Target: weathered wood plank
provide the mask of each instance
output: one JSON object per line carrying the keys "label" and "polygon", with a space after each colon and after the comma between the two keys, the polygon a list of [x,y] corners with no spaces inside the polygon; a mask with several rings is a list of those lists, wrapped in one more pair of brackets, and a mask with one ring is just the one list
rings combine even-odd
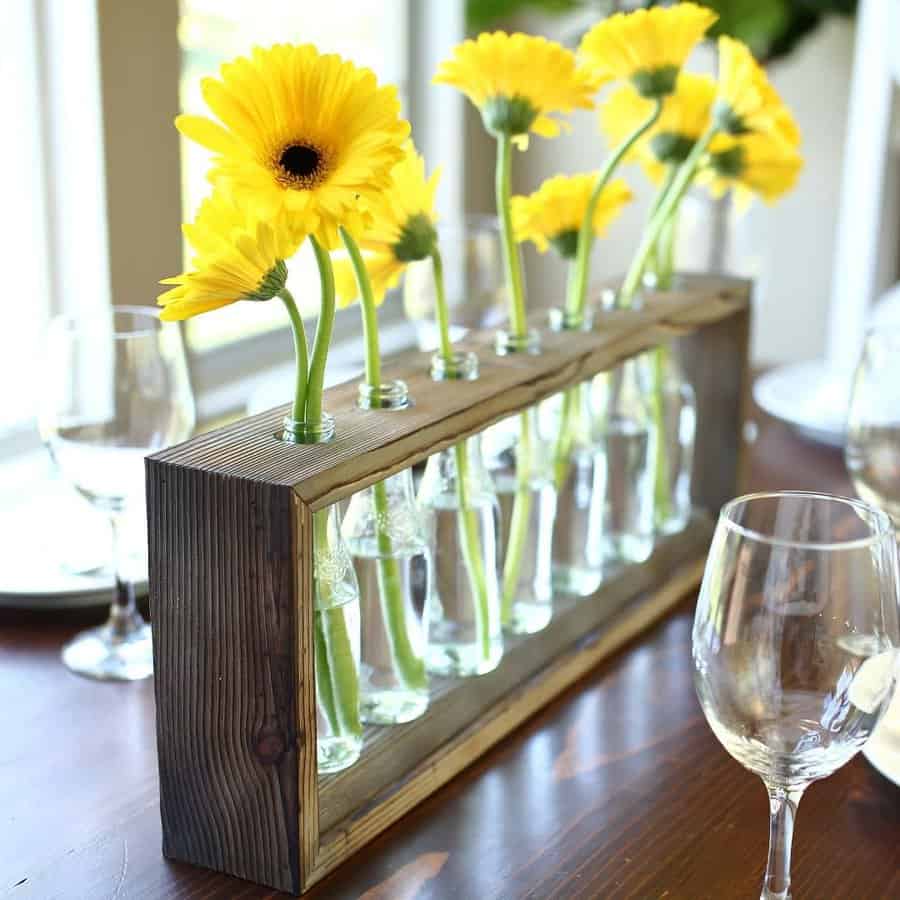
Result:
{"label": "weathered wood plank", "polygon": [[169,858],[187,861],[291,891],[300,889],[298,777],[315,780],[315,728],[298,730],[298,703],[308,707],[311,664],[301,665],[298,655],[300,633],[295,578],[297,556],[292,513],[293,495],[289,488],[230,478],[151,460],[147,464],[150,569],[161,810],[165,825],[163,853]]}
{"label": "weathered wood plank", "polygon": [[405,354],[385,364],[385,377],[407,380],[416,405],[399,412],[359,411],[354,382],[327,391],[325,407],[338,418],[338,438],[328,445],[290,446],[275,438],[287,407],[271,410],[160,453],[147,461],[151,576],[164,854],[293,892],[303,890],[456,773],[605,655],[666,609],[699,578],[710,525],[704,520],[662,544],[650,562],[617,573],[592,600],[559,604],[553,624],[540,635],[513,640],[501,668],[474,683],[437,683],[433,710],[420,722],[372,733],[360,764],[322,781],[316,773],[311,514],[511,414],[665,340],[680,339],[687,368],[698,392],[699,419],[694,500],[713,511],[732,493],[740,455],[741,398],[745,395],[749,285],[733,279],[690,277],[683,290],[655,298],[642,310],[602,314],[589,332],[557,334],[543,329],[543,352],[537,356],[494,356],[491,334],[474,335],[466,344],[480,353],[483,374],[476,382],[435,384],[429,379],[426,354]]}
{"label": "weathered wood plank", "polygon": [[338,418],[337,438],[327,445],[288,446],[275,439],[287,405],[250,418],[159,453],[158,459],[227,475],[293,486],[303,501],[313,509],[322,508],[404,468],[501,419],[598,372],[689,327],[698,327],[730,316],[748,304],[749,284],[741,280],[690,276],[686,290],[658,296],[646,309],[603,314],[598,317],[591,332],[556,334],[546,329],[542,336],[543,351],[540,355],[496,357],[492,350],[493,334],[474,335],[459,346],[479,352],[482,373],[478,381],[434,383],[428,375],[428,355],[416,352],[403,354],[384,364],[384,378],[402,378],[409,386],[415,405],[403,411],[364,411],[357,409],[355,381],[326,390],[325,408]]}

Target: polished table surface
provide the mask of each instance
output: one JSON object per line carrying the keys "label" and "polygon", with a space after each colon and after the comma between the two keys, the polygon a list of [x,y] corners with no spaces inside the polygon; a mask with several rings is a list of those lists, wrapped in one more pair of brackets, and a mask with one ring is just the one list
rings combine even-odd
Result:
{"label": "polished table surface", "polygon": [[[767,841],[767,802],[762,784],[728,756],[710,732],[695,698],[690,671],[691,603],[686,601],[677,611],[622,650],[305,896],[312,898],[364,898],[368,900],[602,898],[687,900],[758,897]],[[98,684],[68,674],[57,660],[60,644],[86,622],[85,615],[51,616],[5,611],[0,620],[0,898],[257,898],[283,895],[222,875],[165,860],[161,857],[152,684]],[[795,900],[900,898],[900,791],[858,757],[828,780],[811,786],[799,808],[793,867]],[[763,419],[752,453],[752,487],[849,490],[839,453],[803,443],[778,423]]]}

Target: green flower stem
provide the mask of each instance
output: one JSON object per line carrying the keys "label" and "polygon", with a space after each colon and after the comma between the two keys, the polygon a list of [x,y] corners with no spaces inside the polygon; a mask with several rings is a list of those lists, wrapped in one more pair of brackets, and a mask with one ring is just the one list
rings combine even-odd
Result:
{"label": "green flower stem", "polygon": [[460,442],[454,446],[454,450],[457,472],[457,493],[459,508],[459,527],[463,559],[469,578],[474,600],[476,629],[478,642],[484,659],[489,660],[491,653],[490,614],[486,580],[481,549],[482,544],[479,533],[479,525],[475,511],[471,506],[468,495],[469,473],[466,442]]}
{"label": "green flower stem", "polygon": [[510,529],[504,561],[502,585],[502,620],[505,624],[510,621],[519,579],[519,575],[527,541],[532,501],[531,482],[533,453],[531,425],[527,410],[520,412],[520,428],[519,445],[517,450],[516,471],[517,484],[510,521]]}
{"label": "green flower stem", "polygon": [[322,415],[322,398],[327,357],[332,335],[335,316],[335,293],[333,272],[329,255],[314,236],[310,237],[320,275],[321,289],[321,306],[314,341],[313,351],[309,369],[305,415],[305,420],[311,424],[320,424]]}
{"label": "green flower stem", "polygon": [[452,356],[452,349],[449,330],[449,312],[446,297],[442,258],[436,242],[431,254],[431,256],[435,286],[436,300],[436,315],[439,333],[441,355],[448,364]]}
{"label": "green flower stem", "polygon": [[392,540],[382,523],[389,521],[389,506],[385,482],[381,481],[372,486],[376,523],[376,538],[379,554],[377,562],[377,577],[382,615],[386,630],[392,660],[396,674],[405,688],[413,691],[426,690],[428,682],[424,661],[415,651],[409,640],[404,601],[402,580],[398,562],[393,555]]}
{"label": "green flower stem", "polygon": [[[496,205],[501,224],[501,240],[510,298],[510,327],[515,337],[523,337],[528,333],[524,291],[520,260],[514,239],[511,211],[511,182],[512,136],[501,132],[497,137],[496,194]],[[518,583],[518,577],[525,546],[530,515],[531,496],[529,486],[532,453],[530,427],[527,413],[523,412],[520,417],[521,427],[517,461],[517,487],[510,523],[510,531],[504,562],[502,607],[504,611],[503,620],[508,621]]]}
{"label": "green flower stem", "polygon": [[590,198],[580,227],[574,269],[567,286],[566,308],[569,315],[573,320],[579,320],[583,317],[585,309],[591,252],[593,241],[593,219],[595,210],[601,194],[615,170],[633,145],[655,124],[661,113],[663,100],[657,97],[651,115],[631,133],[607,159],[598,177]]}
{"label": "green flower stem", "polygon": [[668,360],[669,349],[667,345],[660,345],[651,352],[652,375],[653,379],[651,396],[652,414],[657,436],[657,442],[654,483],[654,507],[656,524],[660,525],[668,519],[671,513],[671,495],[670,474],[664,438],[666,430],[665,425],[664,383],[665,368]]}
{"label": "green flower stem", "polygon": [[625,308],[630,306],[638,289],[648,260],[665,226],[676,210],[693,179],[702,158],[717,131],[717,126],[713,123],[696,143],[685,161],[679,168],[669,188],[644,231],[639,245],[619,294],[619,306]]}
{"label": "green flower stem", "polygon": [[327,647],[323,625],[324,612],[316,611],[314,616],[315,624],[314,642],[315,646],[315,684],[318,704],[328,723],[331,734],[336,735],[340,733],[340,725],[337,716],[332,685],[332,676],[328,659]]}
{"label": "green flower stem", "polygon": [[525,336],[527,329],[527,323],[523,281],[520,259],[518,254],[513,232],[511,210],[511,183],[512,139],[509,134],[502,133],[497,136],[497,153],[495,187],[497,211],[501,226],[501,240],[507,284],[509,291],[509,314],[511,330],[516,337]]}
{"label": "green flower stem", "polygon": [[365,350],[365,376],[367,384],[377,391],[381,383],[381,367],[376,306],[370,282],[363,258],[355,239],[341,225],[339,229],[342,240],[349,255],[359,289]]}
{"label": "green flower stem", "polygon": [[554,479],[557,491],[561,491],[565,485],[568,476],[571,459],[571,451],[574,439],[573,428],[573,418],[579,404],[581,385],[576,385],[565,390],[563,395],[561,415],[557,436],[553,451],[553,463]]}
{"label": "green flower stem", "polygon": [[307,392],[308,388],[307,373],[308,364],[307,355],[307,340],[304,324],[292,295],[287,288],[283,287],[278,295],[286,308],[290,321],[293,337],[295,356],[295,388],[291,416],[296,421],[304,421],[306,416]]}
{"label": "green flower stem", "polygon": [[[396,674],[407,689],[418,690],[426,688],[428,682],[423,658],[417,656],[409,640],[406,624],[402,581],[397,560],[393,556],[392,542],[386,524],[389,520],[388,498],[384,481],[373,485],[373,501],[376,525],[376,538],[379,554],[376,564],[381,607]],[[377,322],[377,312],[371,285],[362,255],[352,235],[341,226],[340,234],[351,260],[360,294],[365,350],[365,376],[367,384],[377,393],[381,383],[380,349]]]}
{"label": "green flower stem", "polygon": [[[457,499],[459,510],[459,527],[463,559],[475,605],[476,627],[484,659],[488,659],[490,655],[490,628],[487,586],[482,557],[478,521],[468,499],[468,469],[467,442],[463,441],[454,446],[457,474]],[[449,314],[446,299],[442,259],[436,243],[431,253],[436,293],[436,316],[438,324],[441,356],[448,362],[452,356],[452,348],[449,331]]]}
{"label": "green flower stem", "polygon": [[677,207],[670,216],[663,229],[657,244],[657,287],[661,290],[670,290],[673,283],[675,267],[675,254],[679,217],[679,207]]}
{"label": "green flower stem", "polygon": [[[655,196],[648,218],[648,224],[664,199],[678,171],[678,166],[670,163],[666,168],[666,173],[662,183]],[[657,277],[657,286],[661,280],[661,269],[664,268],[663,251],[664,236],[655,244],[648,261],[647,268],[654,272]]]}
{"label": "green flower stem", "polygon": [[[320,625],[316,630],[316,642],[315,655],[317,666],[322,659],[321,667],[317,672],[317,695],[320,701],[324,701],[324,712],[331,726],[337,726],[333,733],[362,735],[362,727],[359,715],[359,681],[350,638],[347,630],[343,606],[331,606],[333,586],[328,580],[317,575],[318,605],[316,612]],[[328,520],[329,510],[319,510],[313,514],[314,542],[315,556],[329,554]]]}

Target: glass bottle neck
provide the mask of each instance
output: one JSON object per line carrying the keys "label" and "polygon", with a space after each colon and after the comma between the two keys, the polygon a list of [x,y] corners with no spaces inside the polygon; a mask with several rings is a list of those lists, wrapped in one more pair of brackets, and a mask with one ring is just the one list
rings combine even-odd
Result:
{"label": "glass bottle neck", "polygon": [[479,370],[479,361],[477,355],[472,352],[459,351],[452,353],[448,358],[438,352],[431,357],[431,378],[436,381],[459,380],[474,380],[478,378]]}
{"label": "glass bottle neck", "polygon": [[323,412],[319,422],[309,422],[302,420],[297,420],[285,415],[282,424],[283,429],[279,438],[286,443],[297,444],[312,444],[329,442],[333,439],[335,432],[335,419],[330,415]]}
{"label": "glass bottle neck", "polygon": [[407,408],[410,404],[410,399],[407,385],[403,381],[394,380],[374,386],[364,382],[358,385],[358,406],[362,409],[398,410]]}

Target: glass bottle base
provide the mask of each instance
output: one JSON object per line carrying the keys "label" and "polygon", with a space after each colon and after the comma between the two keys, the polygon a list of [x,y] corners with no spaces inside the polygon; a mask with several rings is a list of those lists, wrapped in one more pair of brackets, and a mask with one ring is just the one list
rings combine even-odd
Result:
{"label": "glass bottle base", "polygon": [[604,540],[604,559],[605,563],[612,566],[631,563],[643,563],[650,557],[653,551],[654,541],[652,536],[646,535],[623,534],[621,535],[609,535]]}
{"label": "glass bottle base", "polygon": [[150,626],[141,620],[137,627],[125,635],[117,635],[108,623],[104,625],[79,634],[63,647],[61,654],[63,663],[73,672],[94,679],[112,681],[129,681],[145,679],[153,675],[152,639]]}
{"label": "glass bottle base", "polygon": [[334,736],[336,737],[318,738],[317,743],[317,759],[318,773],[323,774],[333,773],[346,769],[358,760],[362,749],[362,738],[358,736]]}
{"label": "glass bottle base", "polygon": [[429,700],[427,692],[399,690],[367,691],[362,694],[360,700],[360,716],[363,722],[370,724],[389,725],[407,723],[420,717],[428,708]]}
{"label": "glass bottle base", "polygon": [[468,677],[486,674],[498,666],[503,655],[503,644],[500,638],[491,640],[487,655],[481,646],[475,643],[463,644],[450,644],[430,643],[426,655],[426,667],[430,673],[452,677]]}
{"label": "glass bottle base", "polygon": [[552,575],[554,591],[559,593],[583,597],[589,596],[595,593],[601,585],[603,580],[602,573],[596,569],[565,566],[554,566]]}
{"label": "glass bottle base", "polygon": [[504,627],[507,632],[518,635],[525,634],[534,634],[544,629],[552,619],[552,605],[545,603],[514,602],[510,620]]}
{"label": "glass bottle base", "polygon": [[690,512],[680,514],[676,514],[668,517],[656,523],[656,534],[667,536],[676,534],[684,530],[687,526],[690,519]]}

